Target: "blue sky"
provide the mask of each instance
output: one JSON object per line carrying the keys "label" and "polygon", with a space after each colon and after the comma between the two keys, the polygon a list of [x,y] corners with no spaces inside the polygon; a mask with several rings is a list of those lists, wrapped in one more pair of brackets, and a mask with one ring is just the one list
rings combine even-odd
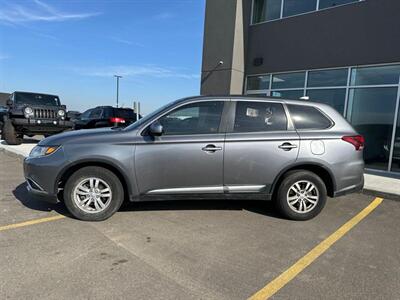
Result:
{"label": "blue sky", "polygon": [[185,96],[199,94],[205,1],[200,0],[99,0],[0,0],[0,91],[11,92],[15,90],[31,91],[58,94],[70,110],[76,109],[83,110],[98,105],[114,105],[116,96],[114,73],[124,76],[120,82],[120,103],[130,107],[134,100],[141,100],[143,113],[147,113],[172,100]]}

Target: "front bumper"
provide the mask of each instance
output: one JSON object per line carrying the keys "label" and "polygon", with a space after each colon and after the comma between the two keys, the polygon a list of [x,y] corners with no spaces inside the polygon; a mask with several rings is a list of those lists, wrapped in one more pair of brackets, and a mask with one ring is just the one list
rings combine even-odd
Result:
{"label": "front bumper", "polygon": [[49,202],[58,202],[57,196],[59,191],[58,186],[59,175],[64,166],[67,164],[62,147],[54,153],[48,156],[34,158],[26,157],[23,165],[25,180],[26,178],[28,191],[32,194],[37,195],[42,199]]}
{"label": "front bumper", "polygon": [[69,129],[73,128],[74,123],[70,121],[55,119],[35,119],[17,118],[12,120],[14,126],[21,127],[26,129],[30,131],[39,132],[60,132]]}

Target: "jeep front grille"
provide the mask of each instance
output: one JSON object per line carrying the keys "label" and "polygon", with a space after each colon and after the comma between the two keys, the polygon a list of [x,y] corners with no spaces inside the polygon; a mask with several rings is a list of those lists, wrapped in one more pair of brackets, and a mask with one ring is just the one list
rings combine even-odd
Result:
{"label": "jeep front grille", "polygon": [[34,109],[34,118],[47,119],[53,119],[57,116],[55,111],[51,109]]}

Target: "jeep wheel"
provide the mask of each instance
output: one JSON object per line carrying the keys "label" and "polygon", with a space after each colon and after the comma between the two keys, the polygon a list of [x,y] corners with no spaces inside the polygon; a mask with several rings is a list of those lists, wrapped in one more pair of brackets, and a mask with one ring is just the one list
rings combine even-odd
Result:
{"label": "jeep wheel", "polygon": [[306,170],[295,170],[287,173],[284,178],[279,187],[276,199],[275,199],[279,210],[286,218],[294,220],[307,220],[311,219],[319,214],[325,205],[327,196],[327,192],[326,187],[321,178],[314,173]]}
{"label": "jeep wheel", "polygon": [[9,119],[5,119],[2,131],[2,139],[6,141],[8,145],[20,145],[22,142],[22,140],[23,134],[22,137],[15,132],[15,129],[12,123]]}

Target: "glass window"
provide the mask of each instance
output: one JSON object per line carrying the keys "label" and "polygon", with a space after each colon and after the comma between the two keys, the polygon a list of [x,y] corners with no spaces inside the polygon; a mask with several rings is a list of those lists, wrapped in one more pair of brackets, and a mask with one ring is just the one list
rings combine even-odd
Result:
{"label": "glass window", "polygon": [[275,89],[296,88],[302,88],[304,87],[305,77],[305,72],[298,72],[294,73],[289,73],[279,74],[273,75],[272,84],[272,88]]}
{"label": "glass window", "polygon": [[344,115],[344,109],[346,93],[346,89],[342,89],[326,89],[308,90],[306,95],[310,97],[310,101],[313,101],[327,104],[334,108],[339,112]]}
{"label": "glass window", "polygon": [[218,133],[222,113],[224,102],[222,101],[207,101],[205,102],[199,102],[186,105],[175,110],[160,118],[159,121],[162,125],[164,130],[164,135],[182,135],[203,134]]}
{"label": "glass window", "polygon": [[264,75],[260,76],[248,76],[247,79],[247,90],[262,90],[269,89],[270,76],[268,75]]}
{"label": "glass window", "polygon": [[341,5],[351,3],[358,2],[361,0],[319,0],[319,9],[321,9],[333,7]]}
{"label": "glass window", "polygon": [[239,101],[236,106],[236,110],[234,127],[233,132],[249,132],[272,131],[278,131],[287,130],[287,120],[285,112],[282,104],[277,103],[261,102]]}
{"label": "glass window", "polygon": [[85,120],[85,119],[89,119],[89,117],[91,113],[93,110],[94,109],[88,109],[90,110],[86,110],[85,112],[81,114],[80,119]]}
{"label": "glass window", "polygon": [[15,102],[18,103],[30,105],[35,105],[54,106],[58,106],[60,105],[60,101],[58,97],[56,96],[44,94],[39,94],[23,92],[18,92],[14,93],[15,98]]}
{"label": "glass window", "polygon": [[281,5],[282,0],[254,0],[253,17],[253,23],[258,23],[263,22],[269,20],[280,19]]}
{"label": "glass window", "polygon": [[89,119],[97,119],[101,118],[102,113],[102,109],[100,108],[96,108],[92,110],[89,116]]}
{"label": "glass window", "polygon": [[[396,129],[396,134],[394,144],[393,155],[392,162],[392,166],[391,171],[400,172],[400,108],[399,106],[399,111]],[[388,147],[389,145],[385,146],[384,146],[386,153],[389,153],[390,151],[390,147]]]}
{"label": "glass window", "polygon": [[391,84],[398,84],[400,75],[400,65],[393,65],[391,66],[368,67],[356,68],[352,68],[351,79],[351,85],[368,85]]}
{"label": "glass window", "polygon": [[328,128],[332,125],[331,121],[318,110],[312,106],[294,105],[287,105],[292,119],[296,129],[324,129]]}
{"label": "glass window", "polygon": [[307,86],[310,87],[317,87],[340,86],[347,86],[348,69],[347,68],[345,69],[326,70],[310,71],[308,74],[308,79]]}
{"label": "glass window", "polygon": [[282,91],[273,91],[271,94],[272,96],[277,97],[288,99],[290,99],[299,100],[302,96],[303,98],[304,91],[302,90],[286,90]]}
{"label": "glass window", "polygon": [[285,17],[304,13],[317,10],[316,9],[317,4],[317,0],[284,0],[283,16]]}
{"label": "glass window", "polygon": [[391,145],[391,141],[397,92],[397,88],[359,88],[350,90],[347,117],[357,132],[363,135],[366,141],[364,153],[364,159],[367,167],[376,169],[387,170],[388,166],[389,152]]}

